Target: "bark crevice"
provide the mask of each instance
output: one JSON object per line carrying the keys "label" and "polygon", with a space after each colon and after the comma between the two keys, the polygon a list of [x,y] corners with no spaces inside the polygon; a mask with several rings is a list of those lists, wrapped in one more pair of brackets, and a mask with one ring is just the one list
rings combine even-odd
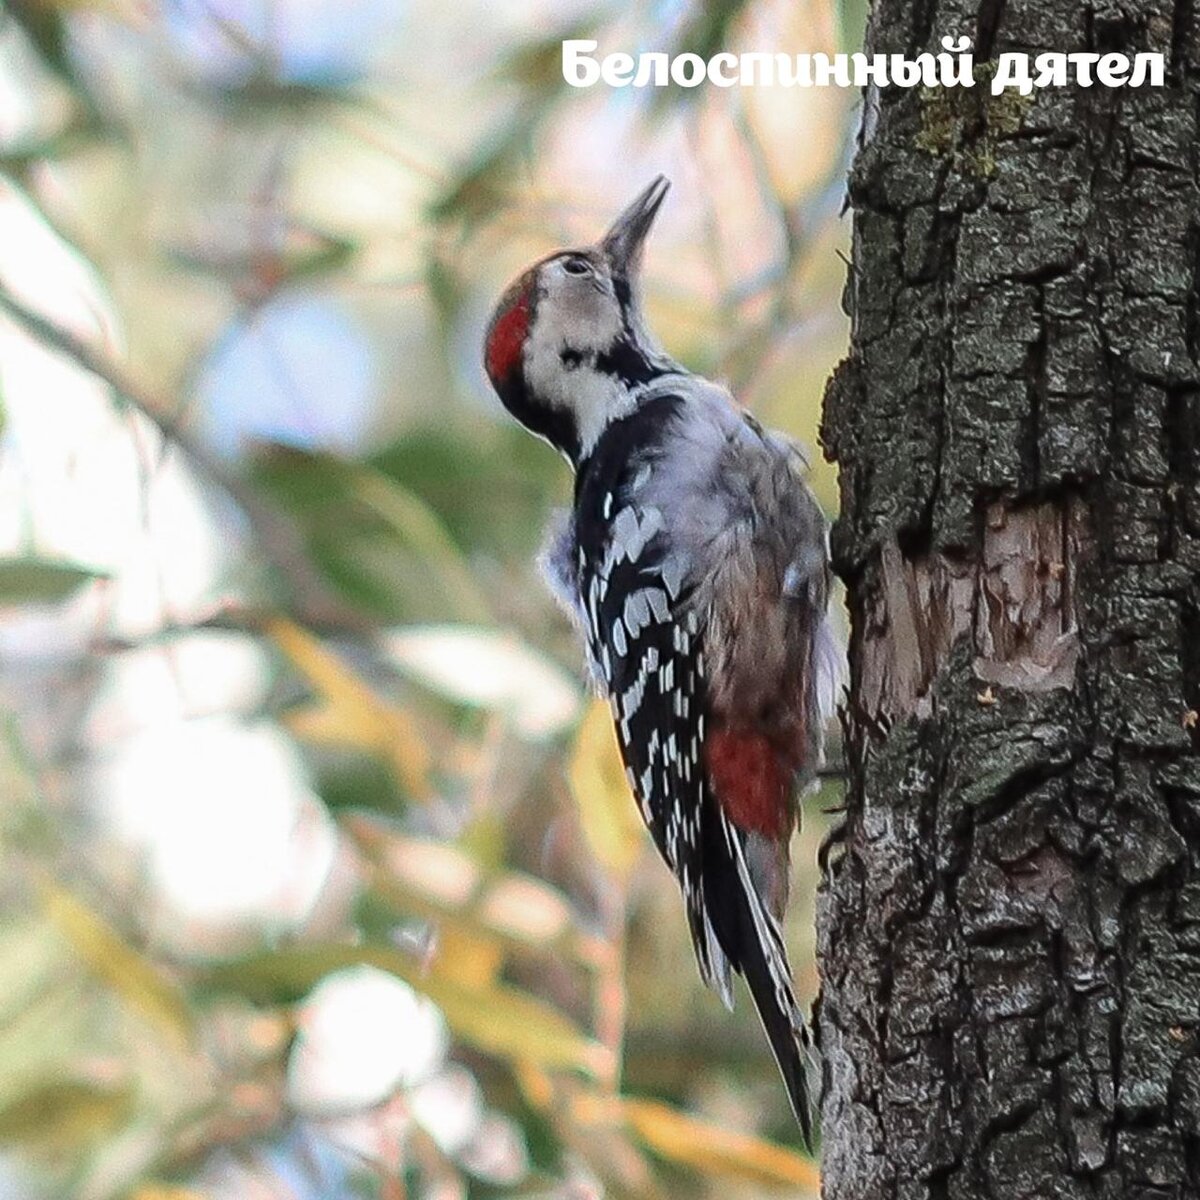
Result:
{"label": "bark crevice", "polygon": [[884,90],[850,178],[856,247],[846,298],[853,322],[852,350],[828,387],[821,439],[841,470],[842,512],[831,537],[836,569],[847,584],[851,617],[851,698],[843,721],[850,778],[844,822],[828,846],[818,934],[823,980],[818,1025],[825,1065],[823,1175],[829,1200],[1120,1200],[1200,1197],[1200,333],[1200,32],[1193,0],[1078,5],[1066,0],[875,0],[868,52],[935,49],[942,35],[976,29],[989,52],[1099,49],[1170,54],[1173,70],[1165,89],[1047,88],[1029,98]]}

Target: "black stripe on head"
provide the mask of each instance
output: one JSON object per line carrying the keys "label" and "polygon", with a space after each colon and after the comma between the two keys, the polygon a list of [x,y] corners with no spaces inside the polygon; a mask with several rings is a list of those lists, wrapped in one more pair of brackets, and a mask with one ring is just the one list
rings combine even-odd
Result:
{"label": "black stripe on head", "polygon": [[515,372],[495,387],[505,408],[529,431],[549,441],[554,447],[567,455],[573,464],[578,462],[581,446],[574,419],[568,412],[539,401],[525,383],[523,372]]}
{"label": "black stripe on head", "polygon": [[628,387],[648,383],[662,373],[647,358],[627,332],[620,337],[610,348],[597,354],[595,361],[596,370],[615,377]]}
{"label": "black stripe on head", "polygon": [[632,284],[625,272],[615,271],[611,277],[614,294],[621,310],[623,333],[614,345],[597,356],[595,365],[597,369],[617,377],[629,385],[646,384],[663,373],[661,365],[654,365],[639,344],[638,332],[632,319],[634,304]]}
{"label": "black stripe on head", "polygon": [[629,386],[645,384],[660,374],[639,347],[631,316],[634,301],[631,284],[627,275],[620,271],[614,271],[611,276],[613,291],[621,312],[623,332],[617,341],[608,349],[597,354],[594,365],[598,371],[611,375]]}

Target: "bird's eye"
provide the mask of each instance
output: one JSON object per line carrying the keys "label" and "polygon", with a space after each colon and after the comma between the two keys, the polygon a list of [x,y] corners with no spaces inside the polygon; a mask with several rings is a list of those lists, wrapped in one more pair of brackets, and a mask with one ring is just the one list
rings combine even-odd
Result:
{"label": "bird's eye", "polygon": [[568,274],[580,276],[590,273],[591,267],[587,260],[579,257],[572,257],[564,260],[563,264],[563,268]]}

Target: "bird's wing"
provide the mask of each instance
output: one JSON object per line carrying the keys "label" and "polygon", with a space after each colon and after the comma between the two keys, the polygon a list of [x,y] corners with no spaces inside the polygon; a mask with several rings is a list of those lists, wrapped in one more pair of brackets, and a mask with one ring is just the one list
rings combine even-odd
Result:
{"label": "bird's wing", "polygon": [[803,1058],[809,1038],[794,996],[782,932],[764,897],[758,893],[747,859],[747,834],[734,823],[709,774],[706,749],[714,727],[705,672],[705,614],[697,610],[683,565],[672,560],[657,509],[630,501],[615,509],[606,520],[602,543],[581,558],[579,581],[590,651],[605,681],[629,783],[658,850],[679,881],[702,978],[732,1005],[730,967],[745,976],[806,1139],[812,1129]]}

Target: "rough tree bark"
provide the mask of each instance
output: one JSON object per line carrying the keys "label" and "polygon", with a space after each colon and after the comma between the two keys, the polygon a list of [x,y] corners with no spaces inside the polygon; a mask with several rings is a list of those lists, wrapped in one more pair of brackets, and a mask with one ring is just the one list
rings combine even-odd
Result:
{"label": "rough tree bark", "polygon": [[942,35],[973,34],[978,64],[1005,51],[1162,51],[1170,62],[1166,88],[1069,87],[991,97],[985,74],[975,89],[889,90],[867,99],[867,122],[851,181],[856,250],[846,297],[853,319],[853,348],[828,388],[822,440],[841,468],[843,509],[833,536],[835,567],[849,587],[852,686],[846,733],[851,776],[845,825],[829,850],[818,932],[824,986],[817,1019],[825,1066],[823,1170],[827,1200],[989,1200],[1200,1197],[1200,324],[1200,4],[1187,0],[875,0],[867,50],[908,54],[937,48]]}

